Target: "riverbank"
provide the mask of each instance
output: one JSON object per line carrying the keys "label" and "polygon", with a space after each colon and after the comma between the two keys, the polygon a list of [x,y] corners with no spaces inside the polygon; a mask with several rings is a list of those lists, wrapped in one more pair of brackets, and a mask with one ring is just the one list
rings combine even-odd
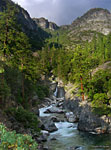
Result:
{"label": "riverbank", "polygon": [[69,83],[66,85],[64,85],[62,81],[57,78],[58,86],[57,95],[61,93],[61,95],[64,95],[64,101],[63,108],[71,112],[73,112],[74,116],[72,116],[74,121],[77,122],[78,122],[78,127],[77,125],[78,130],[86,132],[91,132],[95,134],[111,133],[111,117],[106,115],[98,115],[96,112],[95,114],[91,105],[91,102],[88,101],[87,96],[86,96],[84,101],[82,101],[81,97],[77,95],[79,95],[79,90],[77,85],[76,84],[74,85],[70,83]]}
{"label": "riverbank", "polygon": [[95,134],[111,133],[111,117],[109,117],[105,115],[100,117],[99,115],[95,114],[94,113],[91,107],[91,104],[86,101],[84,101],[82,102],[79,98],[75,98],[75,100],[66,100],[64,103],[64,108],[69,110],[73,112],[75,114],[76,118],[77,121],[78,119],[78,130],[87,132],[91,132]]}
{"label": "riverbank", "polygon": [[[76,111],[74,108],[75,106],[77,109],[77,104],[80,104],[76,102],[75,101],[76,106],[71,104],[73,103],[72,102],[66,101],[62,101],[64,105],[60,106],[57,104],[62,102],[60,102],[61,98],[57,98],[57,100],[54,105],[53,99],[52,102],[53,104],[50,105],[40,109],[40,117],[42,121],[44,126],[42,129],[46,131],[42,131],[46,137],[46,141],[44,141],[44,149],[51,150],[93,150],[103,150],[110,149],[111,147],[110,141],[111,139],[111,135],[109,134],[96,134],[96,133],[79,131],[78,128],[79,123],[75,123],[74,124],[75,120],[72,120],[72,116],[76,116],[77,114],[78,113],[74,114],[76,112],[72,112],[73,108]],[[68,115],[70,115],[69,117],[68,119]],[[67,108],[65,107],[66,105],[67,107]],[[70,109],[71,106],[71,111]]]}

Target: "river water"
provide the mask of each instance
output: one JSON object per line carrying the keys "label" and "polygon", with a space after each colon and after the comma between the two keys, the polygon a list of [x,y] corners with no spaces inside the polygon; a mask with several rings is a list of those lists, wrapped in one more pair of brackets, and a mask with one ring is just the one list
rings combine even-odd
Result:
{"label": "river water", "polygon": [[[55,123],[55,124],[58,129],[58,131],[52,132],[48,138],[48,141],[44,144],[49,147],[49,150],[74,150],[76,147],[76,150],[111,150],[111,135],[106,134],[102,135],[98,135],[94,134],[81,132],[77,130],[77,124],[73,123],[70,123],[66,121],[64,122],[59,122]],[[53,106],[48,106],[50,107],[41,108],[40,111],[40,117],[49,116],[53,115],[53,116],[57,114],[48,114],[44,113],[44,111]],[[53,139],[55,138],[56,140]],[[51,140],[52,139],[54,140]]]}

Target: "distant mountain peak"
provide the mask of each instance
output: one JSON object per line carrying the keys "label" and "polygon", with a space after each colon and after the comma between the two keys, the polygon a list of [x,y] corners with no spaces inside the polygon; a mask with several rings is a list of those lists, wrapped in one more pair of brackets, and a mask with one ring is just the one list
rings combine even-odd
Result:
{"label": "distant mountain peak", "polygon": [[37,25],[44,29],[57,30],[59,28],[55,23],[51,22],[50,22],[46,19],[43,17],[39,18],[33,18],[33,19]]}
{"label": "distant mountain peak", "polygon": [[99,8],[95,8],[91,9],[84,14],[83,16],[79,17],[74,21],[73,22],[71,25],[71,29],[77,30],[79,27],[79,31],[87,31],[89,30],[99,32],[104,34],[105,35],[109,34],[111,31],[111,14],[107,9]]}
{"label": "distant mountain peak", "polygon": [[92,15],[90,14],[103,12],[109,14],[110,14],[110,11],[106,9],[102,8],[92,8],[86,12],[83,16]]}

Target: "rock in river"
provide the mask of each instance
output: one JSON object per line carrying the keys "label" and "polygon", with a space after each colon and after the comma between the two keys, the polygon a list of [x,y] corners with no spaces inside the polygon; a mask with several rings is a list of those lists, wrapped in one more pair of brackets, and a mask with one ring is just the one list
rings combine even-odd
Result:
{"label": "rock in river", "polygon": [[51,132],[56,131],[59,129],[56,127],[54,122],[49,118],[45,117],[46,118],[42,118],[42,121],[44,126],[44,130]]}
{"label": "rock in river", "polygon": [[44,113],[64,113],[64,110],[61,109],[54,106],[50,108],[45,111]]}

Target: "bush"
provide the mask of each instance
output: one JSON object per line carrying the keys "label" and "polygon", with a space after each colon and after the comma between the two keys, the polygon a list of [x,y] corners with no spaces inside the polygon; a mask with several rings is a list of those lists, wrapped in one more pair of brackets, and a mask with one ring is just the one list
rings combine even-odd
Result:
{"label": "bush", "polygon": [[95,93],[92,103],[93,107],[105,107],[107,105],[108,101],[107,95],[104,93],[97,93],[96,95]]}
{"label": "bush", "polygon": [[15,108],[8,108],[6,111],[7,114],[9,115],[9,114],[14,117],[17,121],[23,124],[25,128],[31,128],[32,130],[32,132],[38,132],[39,134],[40,129],[38,127],[39,121],[37,120],[37,116],[33,113],[29,111],[22,108],[23,107],[18,107],[17,109]]}
{"label": "bush", "polygon": [[5,104],[7,99],[10,97],[11,93],[10,89],[7,84],[5,80],[6,79],[0,79],[0,98],[2,99],[2,103],[4,103]]}
{"label": "bush", "polygon": [[95,93],[92,103],[92,105],[94,113],[101,115],[99,116],[104,115],[110,115],[111,113],[111,108],[109,106],[109,101],[107,95],[104,93],[97,93],[96,95]]}
{"label": "bush", "polygon": [[44,97],[48,97],[49,95],[49,90],[47,86],[42,85],[38,85],[36,91],[39,98],[40,99],[42,100]]}
{"label": "bush", "polygon": [[2,124],[0,124],[0,149],[5,150],[10,150],[8,149],[13,150],[37,150],[37,143],[33,140],[31,136],[27,135],[18,134],[17,135],[15,131],[8,131],[6,127]]}

